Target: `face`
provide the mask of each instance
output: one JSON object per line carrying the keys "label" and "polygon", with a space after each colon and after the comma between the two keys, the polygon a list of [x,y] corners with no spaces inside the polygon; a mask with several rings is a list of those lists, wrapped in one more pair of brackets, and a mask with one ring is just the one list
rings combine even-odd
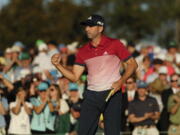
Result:
{"label": "face", "polygon": [[171,78],[171,86],[175,88],[178,88],[178,82],[179,76],[177,75],[173,75]]}
{"label": "face", "polygon": [[41,99],[45,99],[47,97],[47,93],[44,89],[44,91],[39,91],[39,95]]}
{"label": "face", "polygon": [[85,31],[86,33],[88,38],[90,39],[94,39],[100,35],[101,35],[102,31],[103,31],[103,27],[101,26],[87,26],[85,27]]}
{"label": "face", "polygon": [[50,86],[49,90],[51,98],[52,97],[56,97],[58,93],[57,94],[57,90],[54,86]]}
{"label": "face", "polygon": [[80,112],[76,111],[72,109],[71,108],[71,113],[74,118],[76,119],[80,117]]}
{"label": "face", "polygon": [[135,84],[134,79],[130,78],[126,81],[126,86],[127,90],[134,90],[136,87],[136,82]]}
{"label": "face", "polygon": [[138,96],[141,97],[145,97],[147,95],[147,91],[146,88],[138,88],[137,93],[138,91]]}

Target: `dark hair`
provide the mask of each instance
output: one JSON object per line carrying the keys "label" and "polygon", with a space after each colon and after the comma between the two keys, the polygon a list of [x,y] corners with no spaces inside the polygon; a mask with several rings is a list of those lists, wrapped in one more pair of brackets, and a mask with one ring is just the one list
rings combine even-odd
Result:
{"label": "dark hair", "polygon": [[157,58],[158,59],[154,59],[153,61],[153,65],[156,64],[163,64],[163,61],[162,60]]}
{"label": "dark hair", "polygon": [[50,44],[57,46],[57,42],[55,40],[51,40],[47,42],[47,45]]}

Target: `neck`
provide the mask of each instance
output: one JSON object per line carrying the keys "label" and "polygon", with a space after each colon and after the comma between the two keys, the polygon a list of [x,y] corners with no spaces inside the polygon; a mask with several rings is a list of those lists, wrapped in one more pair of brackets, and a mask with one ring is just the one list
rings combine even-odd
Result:
{"label": "neck", "polygon": [[93,39],[92,40],[92,45],[95,47],[97,47],[99,44],[101,40],[101,36],[103,35],[100,34],[98,35]]}
{"label": "neck", "polygon": [[141,96],[138,98],[142,101],[144,101],[146,98],[146,96]]}

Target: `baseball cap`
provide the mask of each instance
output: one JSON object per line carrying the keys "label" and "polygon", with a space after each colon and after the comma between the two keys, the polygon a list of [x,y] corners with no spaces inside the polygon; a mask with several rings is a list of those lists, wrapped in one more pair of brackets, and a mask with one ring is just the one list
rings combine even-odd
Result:
{"label": "baseball cap", "polygon": [[47,90],[49,86],[48,85],[47,83],[43,82],[41,82],[37,87],[37,88],[39,91],[43,91]]}
{"label": "baseball cap", "polygon": [[79,112],[81,111],[81,103],[76,103],[74,104],[73,104],[71,108],[76,111]]}
{"label": "baseball cap", "polygon": [[30,57],[29,53],[24,52],[19,55],[19,60],[26,60],[30,59]]}
{"label": "baseball cap", "polygon": [[166,66],[161,66],[158,71],[159,74],[167,74],[168,72],[168,70]]}
{"label": "baseball cap", "polygon": [[87,20],[80,22],[81,25],[88,26],[105,26],[105,21],[103,17],[99,15],[94,15],[96,14],[89,16],[87,19]]}
{"label": "baseball cap", "polygon": [[143,81],[139,81],[138,83],[137,81],[137,87],[140,88],[147,88],[148,87],[147,83]]}
{"label": "baseball cap", "polygon": [[69,83],[69,90],[72,91],[78,91],[78,85],[75,83]]}

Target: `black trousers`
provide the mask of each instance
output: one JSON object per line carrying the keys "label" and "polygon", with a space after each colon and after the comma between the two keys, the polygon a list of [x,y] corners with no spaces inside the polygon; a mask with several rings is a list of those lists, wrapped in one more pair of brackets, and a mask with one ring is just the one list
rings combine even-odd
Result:
{"label": "black trousers", "polygon": [[106,104],[105,99],[110,91],[94,92],[96,91],[86,90],[84,93],[84,100],[82,104],[81,114],[80,119],[80,126],[79,128],[78,135],[95,135],[98,125],[100,114],[103,113],[104,117],[104,127],[105,135],[120,135],[120,131],[121,115],[121,101],[122,95],[121,91],[119,91],[113,95],[107,103]]}

